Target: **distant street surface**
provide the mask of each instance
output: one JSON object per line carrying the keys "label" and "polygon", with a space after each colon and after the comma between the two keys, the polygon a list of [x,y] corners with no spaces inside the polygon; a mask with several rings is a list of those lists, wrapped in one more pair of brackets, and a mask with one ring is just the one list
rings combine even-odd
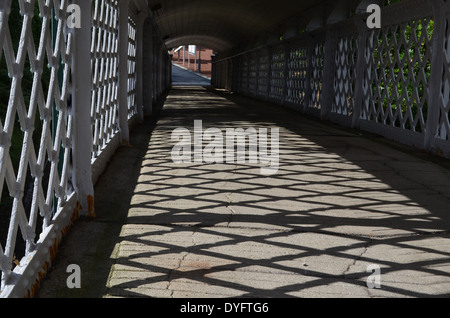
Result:
{"label": "distant street surface", "polygon": [[184,85],[203,86],[207,86],[211,85],[211,81],[205,78],[190,71],[185,70],[175,64],[171,64],[173,65],[172,70],[172,85],[179,85],[186,86]]}

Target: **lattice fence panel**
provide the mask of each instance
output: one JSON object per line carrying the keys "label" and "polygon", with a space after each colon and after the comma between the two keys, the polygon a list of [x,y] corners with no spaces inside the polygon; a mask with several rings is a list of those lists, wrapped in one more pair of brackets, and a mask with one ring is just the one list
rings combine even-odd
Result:
{"label": "lattice fence panel", "polygon": [[258,55],[256,51],[252,51],[249,55],[249,64],[248,85],[248,93],[252,95],[256,93],[257,85],[258,65]]}
{"label": "lattice fence panel", "polygon": [[240,92],[241,82],[242,77],[241,74],[241,64],[242,64],[240,56],[236,56],[238,57],[233,58],[231,63],[232,65],[232,81],[231,86],[232,90],[236,92]]}
{"label": "lattice fence panel", "polygon": [[428,89],[431,70],[433,22],[430,18],[426,17],[404,23],[387,26],[369,33],[366,45],[366,60],[367,64],[365,88],[365,99],[363,117],[367,120],[397,128],[424,133],[426,125],[429,98]]}
{"label": "lattice fence panel", "polygon": [[301,44],[297,44],[290,49],[288,63],[288,70],[287,91],[286,102],[297,105],[304,105],[307,91],[307,83],[308,61],[308,47]]}
{"label": "lattice fence panel", "polygon": [[137,106],[136,101],[136,54],[136,23],[133,17],[129,16],[128,27],[128,88],[127,93],[128,107],[128,118],[130,119],[138,114]]}
{"label": "lattice fence panel", "polygon": [[356,69],[357,67],[358,43],[357,34],[345,36],[338,38],[336,57],[336,67],[334,85],[334,93],[335,97],[332,105],[331,112],[341,115],[350,116],[353,114],[354,104],[354,97],[357,75]]}
{"label": "lattice fence panel", "polygon": [[245,54],[240,57],[240,84],[239,89],[240,87],[240,92],[247,92],[248,88],[248,68],[249,70],[248,56],[249,55]]}
{"label": "lattice fence panel", "polygon": [[325,48],[324,43],[320,42],[315,45],[313,49],[312,62],[311,60],[312,71],[310,80],[310,84],[311,92],[310,101],[308,107],[313,108],[320,109],[322,104],[323,77],[323,71],[325,59]]}
{"label": "lattice fence panel", "polygon": [[118,63],[119,59],[118,52],[118,20],[119,16],[117,0],[94,0],[92,35],[92,43],[91,47],[92,57],[93,89],[92,95],[91,112],[93,127],[93,150],[92,155],[93,159],[97,158],[101,152],[118,132]]}
{"label": "lattice fence panel", "polygon": [[66,19],[66,12],[68,1],[55,0],[51,1],[38,1],[10,0],[1,2],[0,11],[0,74],[3,91],[9,91],[0,97],[0,267],[2,273],[1,290],[20,259],[36,247],[37,240],[50,225],[52,220],[62,209],[74,192],[71,182],[71,154],[72,126],[70,84],[72,44],[72,34],[67,30]]}
{"label": "lattice fence panel", "polygon": [[270,62],[271,66],[270,88],[269,92],[269,96],[272,100],[280,102],[283,100],[283,89],[285,73],[285,54],[286,54],[284,46],[280,46],[273,49]]}
{"label": "lattice fence panel", "polygon": [[232,80],[234,77],[233,71],[234,69],[233,63],[234,61],[230,59],[226,61],[226,68],[227,72],[225,82],[226,80],[226,84],[225,88],[229,90],[233,89],[232,88],[232,84],[233,84]]}
{"label": "lattice fence panel", "polygon": [[258,60],[258,74],[257,79],[258,77],[257,86],[257,96],[264,98],[267,96],[269,80],[269,54],[267,49],[263,49],[259,51]]}

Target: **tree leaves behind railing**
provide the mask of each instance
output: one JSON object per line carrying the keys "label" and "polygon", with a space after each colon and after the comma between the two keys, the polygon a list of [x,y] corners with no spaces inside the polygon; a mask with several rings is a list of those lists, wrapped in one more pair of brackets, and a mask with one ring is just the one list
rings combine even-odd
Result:
{"label": "tree leaves behind railing", "polygon": [[[431,74],[431,42],[434,31],[434,21],[430,18],[422,18],[398,25],[390,26],[375,33],[375,40],[372,53],[375,64],[373,70],[379,80],[372,82],[372,96],[379,96],[379,99],[373,100],[387,113],[390,109],[394,113],[400,111],[403,117],[408,116],[412,117],[404,122],[404,129],[420,132],[424,132],[428,109],[428,103],[426,92]],[[401,127],[400,118],[396,116],[388,116],[386,124]],[[424,121],[418,120],[419,114]]]}

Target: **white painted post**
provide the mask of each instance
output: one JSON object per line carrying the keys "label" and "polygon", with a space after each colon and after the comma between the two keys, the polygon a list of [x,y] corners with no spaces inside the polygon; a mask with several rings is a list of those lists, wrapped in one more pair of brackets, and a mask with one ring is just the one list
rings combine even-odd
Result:
{"label": "white painted post", "polygon": [[74,118],[73,137],[73,174],[74,184],[82,209],[81,213],[93,216],[94,212],[93,199],[94,201],[94,189],[92,181],[91,159],[92,145],[91,109],[90,111],[92,85],[91,52],[90,48],[91,38],[91,25],[92,7],[90,2],[82,0],[77,0],[74,2],[80,6],[81,13],[81,27],[72,29],[74,33],[73,43],[74,53],[72,60],[73,100],[73,114]]}
{"label": "white painted post", "polygon": [[446,21],[444,3],[440,0],[436,1],[430,1],[433,8],[434,22],[434,32],[432,40],[432,50],[433,54],[431,62],[431,70],[429,92],[430,99],[429,102],[428,112],[424,145],[425,149],[432,150],[433,147],[438,134],[438,128],[439,120],[441,91],[443,78],[442,79],[444,58],[444,49]]}
{"label": "white painted post", "polygon": [[147,18],[145,25],[145,37],[146,53],[145,57],[147,62],[146,65],[145,73],[146,82],[145,80],[146,93],[147,99],[146,97],[144,108],[144,112],[145,116],[151,116],[153,109],[153,90],[154,82],[153,80],[154,76],[153,71],[154,73],[153,62],[153,51],[154,53],[153,46],[153,22],[151,16]]}
{"label": "white painted post", "polygon": [[118,100],[119,112],[119,125],[121,142],[124,144],[129,144],[128,110],[128,98],[127,100],[128,91],[128,24],[129,4],[130,0],[120,0],[119,3],[119,70]]}
{"label": "white painted post", "polygon": [[156,102],[158,98],[158,89],[157,91],[158,83],[158,77],[157,79],[158,73],[158,59],[157,50],[158,44],[157,40],[158,40],[157,36],[153,33],[152,42],[153,40],[152,51],[152,56],[153,84],[152,88],[153,94],[153,102]]}
{"label": "white painted post", "polygon": [[321,112],[320,116],[322,120],[326,119],[332,107],[334,95],[334,80],[336,69],[336,64],[337,38],[337,34],[336,30],[331,27],[327,31],[325,42],[325,50],[324,57],[325,57],[323,73],[323,95],[322,99]]}
{"label": "white painted post", "polygon": [[195,46],[194,51],[194,72],[196,72],[197,66],[197,46]]}
{"label": "white painted post", "polygon": [[282,93],[281,102],[280,100],[281,105],[284,105],[287,98],[288,86],[289,64],[290,53],[291,45],[289,42],[285,42],[283,46],[284,52],[284,61],[283,80]]}
{"label": "white painted post", "polygon": [[144,120],[144,101],[143,80],[144,64],[143,60],[144,42],[144,24],[147,17],[147,13],[142,12],[137,16],[136,29],[136,71],[137,75],[136,82],[136,99],[139,122]]}
{"label": "white painted post", "polygon": [[307,55],[307,67],[305,81],[306,85],[305,92],[304,104],[302,108],[302,109],[305,113],[309,106],[311,100],[312,94],[311,78],[312,78],[313,67],[312,65],[314,48],[314,44],[313,40],[311,36],[308,36],[308,48]]}
{"label": "white painted post", "polygon": [[273,53],[272,46],[269,45],[268,48],[268,61],[267,82],[267,86],[265,94],[265,99],[266,101],[270,99],[271,77],[272,79],[272,62],[271,64]]}
{"label": "white painted post", "polygon": [[365,70],[367,68],[366,61],[366,50],[367,30],[367,26],[365,22],[361,19],[355,19],[355,26],[358,30],[358,51],[357,55],[356,76],[353,110],[352,128],[359,128],[359,125],[362,112],[362,108],[364,107],[364,92]]}
{"label": "white painted post", "polygon": [[159,87],[158,95],[158,99],[162,94],[163,86],[163,81],[164,65],[164,61],[162,52],[162,48],[160,48],[158,56],[159,56],[159,64],[158,62],[159,68],[159,75],[158,79],[159,83],[158,87]]}
{"label": "white painted post", "polygon": [[[321,110],[321,119],[326,119],[332,108],[335,94],[334,87],[334,81],[336,70],[336,54],[338,46],[337,33],[336,28],[332,26],[329,26],[327,31],[325,43],[325,61],[323,75],[324,73],[323,96]],[[326,22],[328,25],[332,25],[348,18],[348,14],[347,1],[343,0],[336,1],[335,6],[328,18]]]}

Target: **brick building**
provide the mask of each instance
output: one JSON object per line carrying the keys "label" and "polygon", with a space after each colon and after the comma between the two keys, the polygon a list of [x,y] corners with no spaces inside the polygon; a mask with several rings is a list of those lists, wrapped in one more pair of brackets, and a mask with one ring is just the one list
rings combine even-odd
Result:
{"label": "brick building", "polygon": [[202,74],[210,78],[211,78],[212,62],[212,56],[215,52],[213,50],[193,45],[189,45],[185,46],[181,46],[170,51],[172,58],[172,62],[183,67]]}

